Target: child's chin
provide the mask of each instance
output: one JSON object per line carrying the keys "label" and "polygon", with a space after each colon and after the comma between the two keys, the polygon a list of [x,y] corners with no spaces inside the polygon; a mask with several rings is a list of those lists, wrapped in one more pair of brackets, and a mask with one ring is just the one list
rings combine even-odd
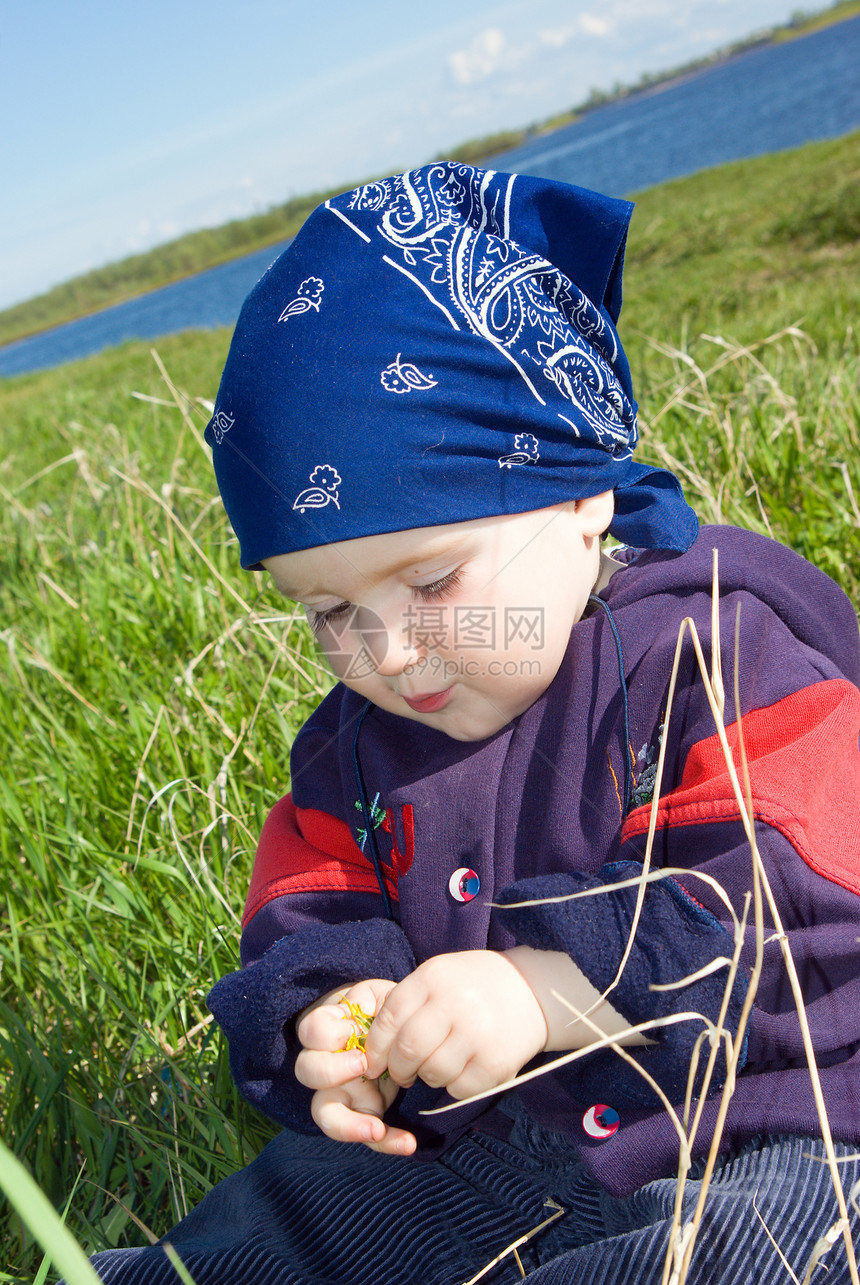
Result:
{"label": "child's chin", "polygon": [[404,716],[442,732],[452,739],[463,742],[477,742],[495,735],[511,722],[515,715],[508,716],[495,709],[473,711],[449,707],[435,714],[422,713],[405,710]]}

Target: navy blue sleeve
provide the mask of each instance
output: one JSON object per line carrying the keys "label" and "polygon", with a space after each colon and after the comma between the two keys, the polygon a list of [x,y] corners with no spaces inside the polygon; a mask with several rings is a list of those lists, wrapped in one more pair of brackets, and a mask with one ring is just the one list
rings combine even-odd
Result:
{"label": "navy blue sleeve", "polygon": [[293,1027],[294,1017],[328,991],[368,977],[386,977],[398,982],[415,968],[414,956],[403,931],[396,923],[376,918],[365,922],[307,927],[273,944],[257,962],[220,980],[208,995],[208,1004],[229,1041],[231,1073],[243,1097],[277,1122],[301,1132],[315,1131],[309,1109],[312,1092],[295,1079],[294,1064],[300,1048]]}
{"label": "navy blue sleeve", "polygon": [[[679,981],[721,956],[731,957],[734,942],[724,926],[669,877],[648,885],[632,951],[609,1001],[631,1025],[685,1011],[700,1012],[714,1021],[718,1015],[726,985],[726,967],[677,990],[654,991],[651,984]],[[571,956],[596,988],[604,992],[614,979],[630,934],[638,891],[636,885],[588,897],[536,905],[515,906],[511,903],[550,897],[562,897],[591,888],[611,886],[642,874],[642,866],[634,862],[617,862],[604,866],[596,877],[573,872],[521,880],[500,895],[506,922],[522,943],[538,950],[561,951]],[[579,1101],[600,1101],[609,1081],[632,1107],[655,1106],[655,1094],[644,1078],[610,1048],[595,1053],[554,1072]],[[694,1045],[706,1026],[701,1020],[668,1025],[648,1035],[653,1045],[626,1050],[655,1080],[673,1102],[684,1101]],[[738,971],[732,991],[725,1024],[733,1033],[737,1030],[748,979]],[[724,1084],[727,1069],[724,1048],[719,1052],[711,1088]],[[708,1054],[707,1047],[700,1059],[696,1085],[700,1084]]]}

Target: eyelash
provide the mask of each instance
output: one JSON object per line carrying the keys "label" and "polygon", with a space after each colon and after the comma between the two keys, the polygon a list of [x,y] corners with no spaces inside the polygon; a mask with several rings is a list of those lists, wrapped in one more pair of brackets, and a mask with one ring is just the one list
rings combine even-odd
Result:
{"label": "eyelash", "polygon": [[323,612],[315,613],[310,623],[311,630],[315,636],[319,635],[325,626],[344,615],[350,608],[352,604],[345,602],[335,607]]}
{"label": "eyelash", "polygon": [[423,601],[428,601],[445,596],[460,586],[462,580],[463,566],[456,568],[437,581],[425,585],[413,586],[413,592]]}
{"label": "eyelash", "polygon": [[[412,591],[423,602],[431,601],[437,598],[444,597],[449,593],[455,590],[461,584],[463,568],[458,567],[437,581],[424,585],[415,585]],[[330,623],[346,614],[351,609],[352,603],[344,602],[326,611],[314,614],[311,624],[312,631],[316,636]]]}

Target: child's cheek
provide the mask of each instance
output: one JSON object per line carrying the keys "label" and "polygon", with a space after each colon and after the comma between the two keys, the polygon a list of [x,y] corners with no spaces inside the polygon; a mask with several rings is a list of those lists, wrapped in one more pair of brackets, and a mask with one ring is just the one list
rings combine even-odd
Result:
{"label": "child's cheek", "polygon": [[347,675],[349,668],[348,661],[342,652],[323,646],[323,650],[325,661],[338,679],[343,680]]}
{"label": "child's cheek", "polygon": [[376,662],[359,634],[351,630],[338,630],[325,626],[318,633],[317,638],[326,662],[338,679],[348,682],[352,680],[363,678],[375,672]]}
{"label": "child's cheek", "polygon": [[354,608],[353,613],[343,621],[338,620],[319,629],[318,640],[327,662],[338,678],[353,685],[375,674],[392,660],[390,635],[382,620],[376,613],[365,608]]}

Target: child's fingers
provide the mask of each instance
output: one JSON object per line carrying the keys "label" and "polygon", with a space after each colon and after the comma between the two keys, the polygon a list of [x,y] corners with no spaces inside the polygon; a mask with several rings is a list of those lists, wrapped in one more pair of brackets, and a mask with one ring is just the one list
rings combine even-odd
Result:
{"label": "child's fingers", "polygon": [[297,1035],[304,1048],[331,1052],[342,1050],[354,1028],[348,1020],[346,1009],[339,1003],[327,1003],[326,1005],[309,1010],[300,1020],[297,1026]]}
{"label": "child's fingers", "polygon": [[356,1032],[356,1024],[349,1014],[348,1003],[357,1006],[370,1016],[376,1013],[395,984],[389,980],[379,979],[370,979],[333,991],[309,1008],[299,1017],[296,1027],[298,1038],[304,1047],[319,1050],[335,1051],[343,1049],[350,1036]]}
{"label": "child's fingers", "polygon": [[336,1051],[321,1051],[305,1048],[298,1055],[295,1066],[295,1077],[305,1086],[314,1089],[327,1089],[344,1085],[365,1074],[367,1067],[366,1059],[360,1050]]}
{"label": "child's fingers", "polygon": [[[471,1054],[471,1050],[461,1053],[458,1059],[454,1041],[451,1037],[451,1025],[449,1015],[438,1006],[428,1005],[418,1011],[398,1029],[386,1052],[388,1070],[395,1083],[404,1087],[411,1085],[418,1076],[434,1088],[446,1083],[445,1074],[458,1074]],[[375,1065],[369,1055],[368,1062],[372,1072]],[[380,1055],[378,1049],[370,1052]]]}
{"label": "child's fingers", "polygon": [[[451,1086],[456,1083],[473,1060],[473,1049],[459,1038],[452,1036],[430,1055],[417,1070],[417,1077],[432,1088],[446,1088],[451,1093]],[[473,1091],[478,1092],[485,1088],[493,1087],[489,1081]]]}
{"label": "child's fingers", "polygon": [[[375,1017],[364,1048],[368,1063],[368,1074],[372,1077],[378,1077],[384,1069],[389,1069],[389,1059],[394,1044],[407,1022],[421,1012],[421,1021],[427,1021],[427,1012],[423,1011],[427,998],[427,991],[418,972],[410,975],[390,992]],[[438,1033],[428,1041],[423,1049],[419,1048],[417,1039],[414,1047],[413,1058],[421,1054],[420,1060],[427,1056],[446,1034],[448,1030]]]}
{"label": "child's fingers", "polygon": [[385,1125],[386,1131],[381,1141],[367,1144],[371,1150],[378,1151],[385,1154],[407,1156],[413,1154],[417,1148],[417,1139],[407,1131],[394,1127]]}
{"label": "child's fingers", "polygon": [[395,988],[396,984],[389,979],[369,979],[353,987],[346,997],[352,1002],[357,1002],[370,1013],[375,1014],[382,1006],[390,992]]}
{"label": "child's fingers", "polygon": [[473,1057],[465,1062],[456,1074],[446,1081],[442,1081],[451,1097],[461,1100],[493,1088],[516,1075],[521,1065],[516,1061],[497,1059],[490,1060],[480,1057]]}
{"label": "child's fingers", "polygon": [[366,1082],[354,1094],[348,1090],[322,1090],[313,1095],[310,1113],[320,1129],[329,1137],[337,1141],[365,1144],[372,1149],[389,1154],[410,1155],[418,1146],[413,1135],[404,1130],[386,1125],[375,1111],[384,1109],[382,1096],[372,1083]]}
{"label": "child's fingers", "polygon": [[387,1127],[382,1119],[375,1115],[356,1111],[339,1097],[331,1095],[331,1091],[321,1090],[314,1094],[311,1105],[312,1117],[322,1132],[334,1140],[345,1142],[379,1143],[384,1139]]}
{"label": "child's fingers", "polygon": [[389,994],[372,1026],[365,1045],[369,1076],[376,1077],[387,1066],[395,1082],[406,1087],[418,1076],[432,1087],[444,1086],[461,1097],[495,1086],[514,1075],[547,1041],[546,1021],[535,994],[516,966],[502,954],[490,951],[470,951],[438,956],[424,962]]}

